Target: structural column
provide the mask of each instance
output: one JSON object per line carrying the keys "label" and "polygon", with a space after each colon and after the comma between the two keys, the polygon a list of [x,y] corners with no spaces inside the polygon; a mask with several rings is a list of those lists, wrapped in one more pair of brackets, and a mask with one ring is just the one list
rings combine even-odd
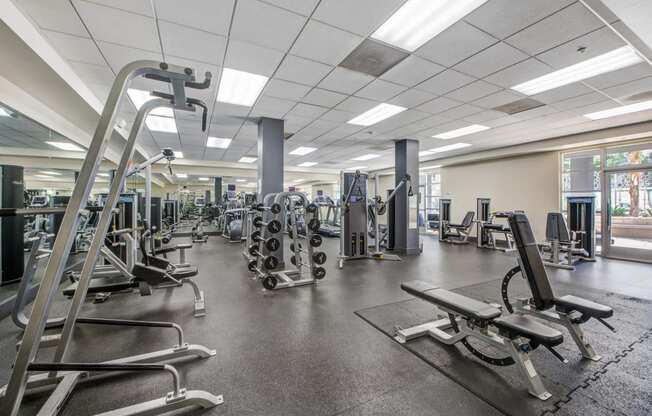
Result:
{"label": "structural column", "polygon": [[222,177],[214,177],[214,186],[215,204],[220,205],[222,202],[222,195],[223,197],[222,190]]}
{"label": "structural column", "polygon": [[[394,250],[409,255],[415,255],[420,253],[420,242],[418,226],[419,202],[419,141],[412,139],[403,139],[395,142],[395,185],[398,186],[402,179],[408,175],[410,179],[407,186],[402,187],[396,194],[394,207],[395,213],[395,222],[394,226],[395,232]],[[410,189],[412,190],[412,196],[408,196]]]}
{"label": "structural column", "polygon": [[262,117],[258,124],[258,162],[257,179],[258,201],[262,201],[266,194],[282,192],[283,188],[284,144],[285,139],[284,134],[284,121],[280,120]]}

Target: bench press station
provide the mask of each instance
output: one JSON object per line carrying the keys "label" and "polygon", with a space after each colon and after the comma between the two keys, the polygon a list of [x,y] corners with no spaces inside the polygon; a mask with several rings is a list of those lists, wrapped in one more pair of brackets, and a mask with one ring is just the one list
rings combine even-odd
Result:
{"label": "bench press station", "polygon": [[[541,345],[547,348],[561,361],[566,361],[552,348],[564,342],[562,333],[526,316],[514,315],[503,316],[500,308],[457,293],[442,289],[423,281],[409,281],[401,284],[401,288],[409,294],[433,304],[437,311],[437,320],[409,328],[397,330],[395,338],[399,343],[405,343],[410,340],[427,335],[446,345],[452,345],[460,342],[477,358],[489,364],[500,366],[516,365],[527,383],[528,392],[541,400],[546,400],[552,396],[546,389],[529,356],[529,352]],[[486,355],[468,342],[469,337],[478,339],[505,353],[505,357],[497,358]],[[445,315],[440,315],[439,310],[443,311]]]}
{"label": "bench press station", "polygon": [[[599,304],[586,299],[571,295],[555,296],[546,272],[545,267],[527,217],[522,213],[511,215],[509,222],[519,254],[518,265],[508,271],[503,279],[501,290],[503,301],[507,310],[521,315],[530,315],[565,327],[577,345],[583,357],[595,361],[600,360],[601,356],[597,354],[586,340],[581,325],[593,317],[615,333],[614,328],[603,319],[613,316],[613,309],[608,306]],[[532,294],[532,298],[520,298],[512,303],[509,298],[508,289],[511,279],[520,272],[527,281]]]}

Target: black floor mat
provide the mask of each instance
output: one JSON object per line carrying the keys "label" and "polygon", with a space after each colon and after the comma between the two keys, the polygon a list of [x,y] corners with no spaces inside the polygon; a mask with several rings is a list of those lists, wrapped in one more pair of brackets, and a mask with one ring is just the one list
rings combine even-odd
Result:
{"label": "black floor mat", "polygon": [[[615,316],[608,320],[619,332],[613,333],[594,319],[583,325],[588,340],[603,358],[598,363],[583,359],[570,336],[560,327],[565,337],[564,344],[556,348],[570,362],[564,365],[543,348],[536,349],[532,355],[535,366],[553,397],[544,402],[530,396],[516,367],[494,367],[477,360],[461,345],[448,347],[428,337],[412,340],[402,346],[503,412],[510,415],[577,414],[596,414],[596,408],[613,415],[637,415],[648,414],[652,395],[652,363],[649,358],[652,354],[652,302],[607,292],[555,283],[556,294],[570,294],[583,297],[613,307]],[[433,320],[435,316],[432,306],[423,300],[412,299],[378,306],[356,311],[357,315],[388,336],[393,338],[396,327],[406,328]],[[502,303],[500,295],[501,279],[456,289],[459,293],[488,302]],[[509,288],[510,299],[530,294],[523,280],[515,278]]]}

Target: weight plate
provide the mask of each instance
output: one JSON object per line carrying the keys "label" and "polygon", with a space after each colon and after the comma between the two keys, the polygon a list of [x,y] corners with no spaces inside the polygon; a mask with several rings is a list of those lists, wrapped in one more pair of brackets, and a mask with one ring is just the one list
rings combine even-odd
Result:
{"label": "weight plate", "polygon": [[274,256],[268,256],[264,258],[263,264],[266,269],[274,269],[278,267],[279,263],[278,259]]}
{"label": "weight plate", "polygon": [[279,214],[281,211],[281,206],[279,203],[275,203],[270,207],[270,211],[274,214]]}
{"label": "weight plate", "polygon": [[315,252],[312,257],[314,262],[319,265],[326,263],[327,257],[326,253],[322,252]]}
{"label": "weight plate", "polygon": [[320,227],[320,221],[316,218],[312,218],[308,223],[308,228],[313,232],[318,232]]}
{"label": "weight plate", "polygon": [[258,230],[256,230],[252,232],[251,236],[251,240],[254,241],[258,241],[261,235],[261,232]]}
{"label": "weight plate", "polygon": [[312,273],[314,278],[319,280],[324,278],[326,274],[326,272],[325,268],[321,267],[315,267],[317,268],[313,268],[313,272]]}
{"label": "weight plate", "polygon": [[311,246],[314,248],[320,247],[323,241],[321,236],[317,234],[313,235],[312,235],[309,241]]}
{"label": "weight plate", "polygon": [[280,221],[276,220],[271,220],[273,221],[270,221],[267,227],[270,232],[270,233],[274,234],[279,233],[282,229],[282,225]]}
{"label": "weight plate", "polygon": [[256,257],[259,255],[258,250],[258,245],[256,244],[251,244],[248,248],[248,250],[249,254]]}
{"label": "weight plate", "polygon": [[267,275],[262,281],[263,287],[267,290],[273,290],[276,286],[278,282],[275,276],[271,275]]}
{"label": "weight plate", "polygon": [[249,271],[254,272],[256,271],[257,266],[257,262],[256,260],[252,260],[250,261],[249,261],[247,266]]}
{"label": "weight plate", "polygon": [[252,222],[255,227],[260,227],[262,226],[262,222],[263,220],[261,216],[256,216],[255,218],[254,216],[253,222]]}
{"label": "weight plate", "polygon": [[280,240],[274,237],[271,237],[266,241],[265,245],[267,249],[267,250],[272,252],[277,251],[280,247]]}

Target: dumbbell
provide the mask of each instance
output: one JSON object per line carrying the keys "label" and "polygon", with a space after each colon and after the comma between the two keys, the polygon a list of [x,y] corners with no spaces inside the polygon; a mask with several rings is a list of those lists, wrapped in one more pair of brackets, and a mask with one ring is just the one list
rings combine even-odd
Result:
{"label": "dumbbell", "polygon": [[[315,252],[312,254],[312,258],[313,262],[320,265],[325,263],[327,259],[327,257],[326,253],[322,252]],[[290,243],[290,250],[294,253],[296,252],[295,249],[294,243]],[[303,250],[301,244],[298,245],[298,250],[299,252],[303,252]],[[295,265],[295,258],[293,255],[291,258],[292,263]]]}
{"label": "dumbbell", "polygon": [[[301,234],[299,234],[299,238],[304,239],[308,239],[311,246],[314,248],[320,247],[323,241],[321,236],[317,234],[312,235],[309,239],[305,236]],[[290,229],[288,229],[288,234],[290,238],[294,238],[293,235],[293,231]]]}
{"label": "dumbbell", "polygon": [[276,237],[272,237],[265,239],[261,234],[260,230],[255,230],[251,235],[251,240],[255,242],[263,242],[268,250],[273,252],[278,250],[280,247],[280,242]]}
{"label": "dumbbell", "polygon": [[[259,252],[257,244],[251,244],[248,249],[249,254],[262,260],[263,266],[267,269],[273,269],[277,268],[279,264],[279,260],[274,256],[266,256],[262,253]],[[256,265],[256,260],[254,259],[249,262],[248,266],[249,270],[254,271],[258,271],[255,269]]]}
{"label": "dumbbell", "polygon": [[264,206],[263,202],[253,206],[253,209],[259,211],[266,211],[268,210],[274,214],[279,214],[281,211],[281,206],[279,203],[275,203],[268,207]]}
{"label": "dumbbell", "polygon": [[263,287],[267,290],[272,290],[277,286],[278,282],[278,280],[274,275],[268,274],[269,275],[265,275],[262,279],[262,283]]}
{"label": "dumbbell", "polygon": [[312,271],[312,274],[315,279],[320,280],[324,278],[326,274],[326,271],[324,267],[318,266],[319,267],[314,267]]}
{"label": "dumbbell", "polygon": [[263,221],[262,217],[258,216],[253,219],[253,225],[258,228],[262,227],[266,227],[269,232],[273,234],[279,233],[282,229],[282,225],[280,221],[274,219],[268,222]]}

